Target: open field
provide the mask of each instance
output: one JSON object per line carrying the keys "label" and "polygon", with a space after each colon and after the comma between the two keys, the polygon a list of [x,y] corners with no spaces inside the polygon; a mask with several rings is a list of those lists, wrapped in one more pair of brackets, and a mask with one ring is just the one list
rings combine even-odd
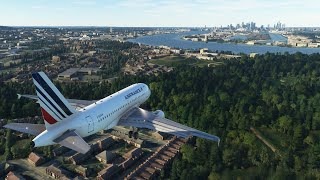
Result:
{"label": "open field", "polygon": [[186,64],[184,65],[188,64],[192,64],[197,62],[197,60],[193,59],[188,59],[184,57],[178,56],[168,56],[166,57],[165,57],[157,59],[153,59],[148,62],[150,63],[159,65],[172,66],[176,66]]}
{"label": "open field", "polygon": [[153,59],[148,62],[154,64],[158,65],[162,65],[174,67],[181,65],[191,65],[201,67],[207,67],[209,63],[210,64],[214,63],[213,61],[207,60],[200,60],[193,58],[189,58],[181,56],[169,56],[165,57],[157,59]]}

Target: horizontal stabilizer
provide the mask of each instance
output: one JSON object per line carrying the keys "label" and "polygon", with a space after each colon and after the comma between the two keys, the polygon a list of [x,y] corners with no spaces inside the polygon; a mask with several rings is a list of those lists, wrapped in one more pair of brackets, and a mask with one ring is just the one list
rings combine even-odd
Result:
{"label": "horizontal stabilizer", "polygon": [[66,132],[62,135],[56,139],[55,138],[54,142],[71,149],[81,153],[83,154],[87,153],[90,149],[90,146],[76,133],[73,129],[72,131],[68,131]]}
{"label": "horizontal stabilizer", "polygon": [[[70,104],[73,107],[77,109],[80,109],[85,107],[98,101],[96,100],[85,100],[71,99],[67,99],[67,100]],[[37,96],[36,95],[22,94],[16,94],[18,95],[18,99],[22,98],[21,97],[35,100],[39,100]]]}
{"label": "horizontal stabilizer", "polygon": [[38,100],[38,97],[34,95],[20,94],[16,94],[18,95],[18,99],[21,99],[21,97],[28,98],[29,99]]}
{"label": "horizontal stabilizer", "polygon": [[4,126],[3,127],[17,131],[21,132],[26,133],[37,136],[45,130],[46,130],[45,125],[43,124],[37,124],[21,123],[10,123]]}

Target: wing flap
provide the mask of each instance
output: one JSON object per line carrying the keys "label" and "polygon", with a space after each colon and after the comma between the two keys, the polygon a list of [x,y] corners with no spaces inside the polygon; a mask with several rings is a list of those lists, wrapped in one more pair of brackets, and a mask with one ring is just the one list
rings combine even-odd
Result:
{"label": "wing flap", "polygon": [[83,154],[87,153],[90,149],[90,147],[77,133],[73,130],[65,132],[63,135],[62,135],[56,139],[55,138],[54,142],[71,149],[81,153]]}
{"label": "wing flap", "polygon": [[151,112],[144,110],[140,108],[135,108],[130,112],[122,118],[120,120],[118,123],[119,126],[131,126],[141,128],[145,128],[149,129],[163,132],[175,135],[179,137],[183,137],[185,138],[189,136],[194,136],[210,140],[219,142],[220,138],[216,136],[194,129],[165,118],[161,118],[156,116]]}
{"label": "wing flap", "polygon": [[31,134],[36,136],[43,132],[46,129],[44,124],[37,124],[21,123],[10,123],[3,126],[3,127],[17,131],[24,133],[26,133]]}

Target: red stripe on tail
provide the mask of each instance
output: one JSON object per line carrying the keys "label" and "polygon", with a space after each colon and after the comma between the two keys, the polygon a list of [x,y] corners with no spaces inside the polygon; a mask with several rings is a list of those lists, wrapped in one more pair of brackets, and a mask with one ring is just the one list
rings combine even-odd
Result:
{"label": "red stripe on tail", "polygon": [[59,121],[55,120],[49,113],[47,113],[42,107],[41,110],[44,120],[48,122],[50,124],[54,124]]}

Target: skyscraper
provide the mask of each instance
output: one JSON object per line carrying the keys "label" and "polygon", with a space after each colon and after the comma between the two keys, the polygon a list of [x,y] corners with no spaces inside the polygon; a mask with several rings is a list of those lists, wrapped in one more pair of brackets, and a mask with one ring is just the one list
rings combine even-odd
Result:
{"label": "skyscraper", "polygon": [[251,23],[251,30],[254,30],[256,27],[256,23],[252,22]]}

